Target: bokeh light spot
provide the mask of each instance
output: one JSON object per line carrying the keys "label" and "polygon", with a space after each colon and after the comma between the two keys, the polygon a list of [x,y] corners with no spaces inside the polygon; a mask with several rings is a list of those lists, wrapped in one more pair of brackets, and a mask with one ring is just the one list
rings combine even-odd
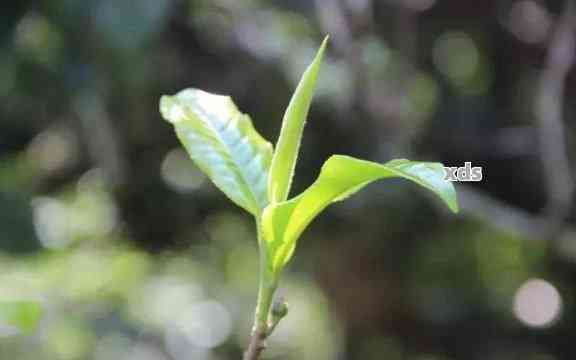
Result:
{"label": "bokeh light spot", "polygon": [[463,32],[446,32],[437,38],[434,43],[432,52],[434,64],[437,68],[453,85],[462,90],[469,92],[473,92],[483,90],[485,80],[479,81],[487,75],[482,73],[485,68],[480,50],[472,37]]}
{"label": "bokeh light spot", "polygon": [[523,284],[516,292],[514,299],[513,311],[518,320],[530,327],[546,327],[551,325],[554,321],[558,319],[562,309],[562,299],[557,289],[550,283],[541,279],[530,279]]}
{"label": "bokeh light spot", "polygon": [[182,193],[187,193],[198,189],[205,183],[206,178],[195,165],[193,165],[185,152],[180,149],[174,149],[167,154],[162,162],[161,171],[162,178],[169,187],[175,191]]}
{"label": "bokeh light spot", "polygon": [[509,14],[508,26],[510,30],[517,38],[526,43],[534,44],[536,43],[540,43],[546,40],[551,24],[551,20],[549,15],[543,7],[535,1],[531,0],[522,0],[516,2],[513,4]]}
{"label": "bokeh light spot", "polygon": [[208,300],[195,303],[183,311],[176,320],[175,324],[178,330],[187,337],[191,343],[201,348],[213,348],[223,343],[230,336],[232,325],[232,320],[229,311],[221,304],[215,301]]}

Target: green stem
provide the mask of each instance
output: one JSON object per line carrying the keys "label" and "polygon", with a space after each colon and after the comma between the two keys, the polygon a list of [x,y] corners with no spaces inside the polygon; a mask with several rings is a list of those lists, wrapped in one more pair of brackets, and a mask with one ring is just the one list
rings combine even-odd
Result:
{"label": "green stem", "polygon": [[265,347],[265,340],[269,335],[268,320],[273,298],[277,285],[276,279],[270,271],[268,267],[268,255],[263,237],[261,233],[260,215],[256,216],[256,223],[258,236],[259,256],[259,280],[258,295],[253,328],[250,343],[244,355],[244,360],[257,360]]}

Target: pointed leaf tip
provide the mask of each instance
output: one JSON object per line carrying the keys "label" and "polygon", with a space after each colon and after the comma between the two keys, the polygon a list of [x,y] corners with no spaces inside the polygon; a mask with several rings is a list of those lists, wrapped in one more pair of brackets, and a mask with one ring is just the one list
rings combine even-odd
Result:
{"label": "pointed leaf tip", "polygon": [[276,150],[273,157],[268,182],[268,198],[270,202],[278,202],[286,200],[289,194],[303,131],[306,120],[315,89],[320,67],[329,37],[326,36],[319,48],[315,57],[303,74],[284,114],[281,131],[276,146]]}
{"label": "pointed leaf tip", "polygon": [[327,43],[328,43],[330,39],[330,35],[328,33],[324,38],[321,44],[320,49],[323,53],[326,47],[327,47]]}

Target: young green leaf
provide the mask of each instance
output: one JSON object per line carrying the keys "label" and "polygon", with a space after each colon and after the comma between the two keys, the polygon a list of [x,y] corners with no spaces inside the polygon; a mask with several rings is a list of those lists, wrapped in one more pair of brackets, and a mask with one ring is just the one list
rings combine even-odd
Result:
{"label": "young green leaf", "polygon": [[0,326],[8,329],[12,328],[16,331],[25,334],[32,332],[36,328],[37,324],[41,317],[42,313],[42,309],[38,303],[30,301],[0,301]]}
{"label": "young green leaf", "polygon": [[268,203],[267,194],[267,180],[272,154],[272,146],[255,130],[249,117],[240,112],[229,97],[213,94],[195,89],[186,89],[173,96],[163,96],[159,105],[163,117],[174,125],[178,137],[192,159],[208,176],[218,188],[222,191],[235,203],[254,215],[259,214]]}
{"label": "young green leaf", "polygon": [[273,157],[268,183],[268,197],[271,202],[280,202],[286,200],[289,194],[290,189],[302,135],[305,123],[314,92],[319,70],[328,39],[327,36],[322,43],[314,59],[304,73],[289,103],[284,115],[280,134]]}
{"label": "young green leaf", "polygon": [[393,160],[385,164],[381,164],[340,155],[336,155],[329,158],[322,167],[320,175],[314,183],[300,195],[288,201],[270,204],[263,213],[262,227],[270,256],[272,271],[276,273],[280,271],[292,256],[297,240],[301,234],[314,218],[332,202],[341,200],[349,196],[371,182],[380,179],[399,177],[412,181],[421,186],[430,190],[441,198],[454,213],[458,211],[457,197],[453,185],[448,181],[444,180],[444,169],[441,163],[417,162],[401,159]]}

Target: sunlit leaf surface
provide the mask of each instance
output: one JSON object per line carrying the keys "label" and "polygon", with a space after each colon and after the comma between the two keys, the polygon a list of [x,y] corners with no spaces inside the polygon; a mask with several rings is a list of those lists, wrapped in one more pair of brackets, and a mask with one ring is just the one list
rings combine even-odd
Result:
{"label": "sunlit leaf surface", "polygon": [[267,179],[272,153],[272,146],[254,128],[248,115],[241,113],[229,97],[213,94],[195,89],[186,89],[173,96],[162,96],[160,107],[163,117],[174,125],[178,137],[192,159],[231,200],[249,212],[256,215],[267,205]]}
{"label": "sunlit leaf surface", "polygon": [[304,192],[292,200],[269,205],[263,213],[263,229],[269,252],[272,258],[271,265],[273,271],[277,272],[288,262],[292,255],[298,238],[312,220],[325,208],[332,202],[341,200],[354,193],[372,181],[388,178],[404,178],[432,191],[454,212],[458,211],[457,197],[453,185],[448,181],[444,180],[444,170],[441,163],[418,162],[401,159],[393,160],[385,164],[381,164],[339,155],[335,155],[329,158],[323,166],[320,174],[316,181]]}

